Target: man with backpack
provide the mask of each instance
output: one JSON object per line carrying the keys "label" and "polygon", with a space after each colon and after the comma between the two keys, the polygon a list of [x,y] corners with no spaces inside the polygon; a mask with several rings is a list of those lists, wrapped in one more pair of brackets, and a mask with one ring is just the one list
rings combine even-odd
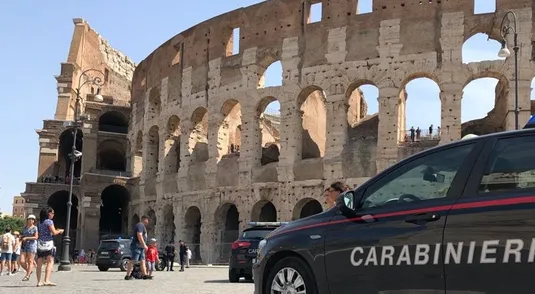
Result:
{"label": "man with backpack", "polygon": [[7,227],[5,232],[2,236],[0,246],[1,255],[0,260],[0,275],[3,275],[4,266],[7,265],[7,275],[12,275],[12,271],[13,271],[11,259],[12,259],[13,250],[15,243],[15,237],[11,233],[11,228]]}

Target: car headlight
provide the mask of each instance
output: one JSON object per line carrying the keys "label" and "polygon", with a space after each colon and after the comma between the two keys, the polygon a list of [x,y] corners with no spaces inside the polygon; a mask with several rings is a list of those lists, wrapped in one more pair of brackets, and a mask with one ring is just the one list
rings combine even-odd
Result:
{"label": "car headlight", "polygon": [[258,247],[258,251],[257,256],[260,257],[261,253],[261,252],[263,248],[267,243],[267,240],[265,239],[263,239],[259,242]]}

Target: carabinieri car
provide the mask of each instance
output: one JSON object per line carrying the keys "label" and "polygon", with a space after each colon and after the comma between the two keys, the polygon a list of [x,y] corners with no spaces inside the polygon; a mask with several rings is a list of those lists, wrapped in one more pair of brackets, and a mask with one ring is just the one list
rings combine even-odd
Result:
{"label": "carabinieri car", "polygon": [[330,294],[357,293],[361,294],[392,293],[477,293],[496,294],[535,293],[535,128],[516,131],[502,132],[458,141],[430,149],[410,157],[383,171],[356,189],[340,195],[335,207],[320,214],[292,222],[274,231],[260,242],[257,262],[253,265],[255,294],[279,293]]}

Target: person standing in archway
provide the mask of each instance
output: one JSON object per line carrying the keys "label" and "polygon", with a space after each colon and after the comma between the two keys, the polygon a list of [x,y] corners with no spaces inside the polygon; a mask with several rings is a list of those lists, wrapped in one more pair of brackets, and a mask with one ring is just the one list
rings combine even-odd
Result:
{"label": "person standing in archway", "polygon": [[147,270],[145,260],[145,252],[148,248],[147,243],[147,231],[146,226],[150,221],[150,217],[143,215],[140,222],[135,225],[131,245],[132,257],[128,264],[125,280],[130,280],[134,278],[131,275],[133,269],[134,263],[139,262],[142,274],[142,279],[152,279],[147,274]]}

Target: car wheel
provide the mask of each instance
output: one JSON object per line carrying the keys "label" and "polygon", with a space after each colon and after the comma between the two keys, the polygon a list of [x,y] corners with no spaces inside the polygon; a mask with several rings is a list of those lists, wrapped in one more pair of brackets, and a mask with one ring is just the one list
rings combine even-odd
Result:
{"label": "car wheel", "polygon": [[122,271],[126,271],[127,269],[128,264],[130,260],[128,258],[124,258],[121,260],[120,269]]}
{"label": "car wheel", "polygon": [[229,282],[234,283],[240,282],[239,281],[240,278],[233,270],[229,269]]}
{"label": "car wheel", "polygon": [[308,267],[301,259],[294,257],[286,257],[277,262],[270,272],[270,273],[266,282],[266,289],[265,293],[276,293],[274,292],[291,293],[317,294],[316,286],[312,275]]}
{"label": "car wheel", "polygon": [[109,268],[107,267],[102,266],[98,266],[99,271],[108,271]]}

